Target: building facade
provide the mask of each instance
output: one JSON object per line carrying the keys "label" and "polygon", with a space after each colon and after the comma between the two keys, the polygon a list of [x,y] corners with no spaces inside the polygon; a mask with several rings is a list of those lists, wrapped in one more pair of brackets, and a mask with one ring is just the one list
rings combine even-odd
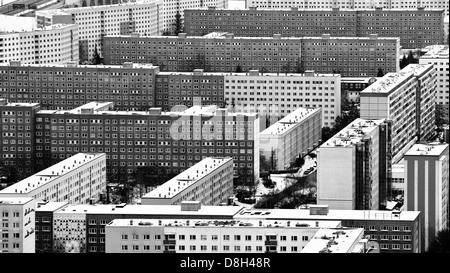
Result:
{"label": "building facade", "polygon": [[59,210],[63,208],[69,204],[66,202],[50,202],[37,202],[35,212],[35,225],[36,229],[35,240],[35,253],[51,253],[54,251],[53,226],[54,221],[53,216],[54,212]]}
{"label": "building facade", "polygon": [[386,73],[399,71],[399,64],[400,42],[399,38],[389,38],[379,37],[375,34],[368,37],[331,37],[328,33],[318,37],[283,37],[279,34],[275,34],[268,37],[237,37],[230,33],[202,36],[187,36],[183,32],[177,36],[150,36],[128,35],[104,36],[104,64],[121,64],[125,62],[151,63],[160,67],[160,71],[192,71],[196,69],[202,69],[206,72],[236,72],[240,66],[241,71],[259,70],[265,73],[269,72],[282,73],[304,72],[306,70],[313,70],[319,73],[338,73],[346,77],[375,76],[380,68]]}
{"label": "building facade", "polygon": [[422,233],[422,246],[425,251],[429,246],[439,231],[448,227],[449,205],[449,144],[415,144],[405,155],[405,209],[408,210],[422,211],[421,216],[424,223]]}
{"label": "building facade", "polygon": [[[45,26],[56,20],[61,20],[78,25],[79,45],[79,60],[83,63],[90,61],[96,51],[102,56],[102,50],[103,36],[108,35],[127,35],[135,32],[150,35],[159,35],[162,27],[162,20],[159,15],[162,11],[162,0],[148,0],[119,4],[72,8],[53,10],[42,10],[36,11],[36,17],[38,26]],[[56,17],[59,19],[52,19]]]}
{"label": "building facade", "polygon": [[389,73],[367,88],[360,93],[361,103],[360,114],[361,118],[370,119],[387,119],[392,121],[392,147],[393,163],[397,163],[402,158],[405,153],[417,140],[427,141],[433,134],[435,119],[436,73],[435,68],[431,65],[410,64],[398,73]]}
{"label": "building facade", "polygon": [[40,104],[41,109],[54,110],[60,110],[71,109],[85,104],[91,101],[113,101],[117,110],[145,110],[155,105],[155,88],[156,82],[155,78],[159,68],[150,64],[142,64],[124,63],[118,66],[90,65],[78,65],[76,61],[60,65],[24,65],[20,62],[11,62],[7,64],[0,64],[0,75],[3,79],[0,83],[0,98],[4,98],[11,102],[31,102]]}
{"label": "building facade", "polygon": [[294,7],[287,9],[260,9],[252,8],[243,10],[217,9],[212,6],[207,9],[194,9],[185,11],[185,30],[188,35],[200,36],[213,32],[224,32],[233,33],[237,36],[246,37],[271,37],[275,34],[280,34],[285,37],[310,37],[325,34],[329,34],[334,37],[365,37],[375,33],[382,37],[399,37],[402,48],[421,48],[430,45],[443,43],[444,35],[444,10],[440,10],[419,8],[402,10],[377,8],[373,9],[342,9],[336,8],[324,10],[320,9],[311,10]]}
{"label": "building facade", "polygon": [[342,77],[341,80],[341,87],[342,101],[348,100],[350,102],[360,103],[360,92],[367,88],[369,86],[376,81],[377,81],[378,77]]}
{"label": "building facade", "polygon": [[450,74],[449,73],[449,45],[436,45],[425,48],[426,53],[419,58],[419,64],[431,64],[435,67],[437,75],[436,104],[436,108],[442,111],[442,117],[447,124],[449,120],[449,92],[450,88],[449,81]]}
{"label": "building facade", "polygon": [[213,158],[209,157],[202,160],[183,172],[158,187],[152,191],[142,196],[141,201],[142,205],[177,205],[184,201],[198,201],[204,205],[217,206],[224,203],[227,204],[228,199],[233,193],[233,158]]}
{"label": "building facade", "polygon": [[1,253],[35,253],[35,202],[32,198],[26,197],[8,197],[0,196],[1,229],[0,246]]}
{"label": "building facade", "polygon": [[106,226],[106,253],[299,253],[322,227],[340,227],[340,221],[321,222],[306,221],[296,226],[287,221],[234,221],[226,222],[222,220],[197,220],[193,219],[187,220],[118,219],[113,221]]}
{"label": "building facade", "polygon": [[260,140],[260,153],[270,162],[274,159],[276,170],[283,170],[290,167],[297,157],[302,157],[318,146],[321,138],[321,131],[322,125],[320,109],[311,109],[299,108],[261,132],[259,136]]}
{"label": "building facade", "polygon": [[20,61],[25,64],[60,64],[72,61],[79,62],[79,26],[72,24],[58,24],[24,31],[18,30],[7,32],[0,31],[0,63],[7,63],[13,61]]}
{"label": "building facade", "polygon": [[327,205],[333,209],[360,210],[375,210],[384,209],[390,192],[390,166],[391,162],[390,143],[391,125],[386,120],[366,120],[358,118],[334,136],[321,145],[317,153],[317,205]]}
{"label": "building facade", "polygon": [[312,2],[307,0],[254,0],[246,0],[246,7],[275,8],[284,8],[297,7],[301,9],[330,9],[334,7],[338,7],[344,9],[371,9],[379,7],[390,9],[412,9],[420,7],[431,9],[444,9],[446,14],[449,15],[449,2],[444,0],[357,0],[353,1],[333,0],[320,0]]}
{"label": "building facade", "polygon": [[103,153],[94,154],[78,153],[67,159],[22,180],[0,191],[0,196],[11,197],[29,197],[39,201],[43,200],[55,202],[64,202],[80,204],[95,203],[100,200],[100,194],[106,192],[106,155]]}

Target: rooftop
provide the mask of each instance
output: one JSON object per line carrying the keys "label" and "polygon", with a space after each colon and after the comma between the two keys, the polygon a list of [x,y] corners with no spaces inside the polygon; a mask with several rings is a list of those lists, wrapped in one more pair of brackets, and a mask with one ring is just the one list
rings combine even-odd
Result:
{"label": "rooftop", "polygon": [[118,4],[104,5],[98,6],[80,7],[68,8],[60,9],[44,10],[40,10],[40,12],[44,12],[48,14],[64,14],[78,12],[83,12],[89,10],[89,11],[104,10],[106,9],[109,10],[116,8],[124,8],[124,6],[129,7],[129,6],[138,5],[148,4],[153,3],[158,1],[156,0],[137,0],[134,2],[122,3]]}
{"label": "rooftop", "polygon": [[[288,8],[267,8],[253,7],[243,9],[237,9],[246,12],[254,10],[261,11],[296,11],[307,12],[311,11],[316,12],[321,12],[326,11],[330,12],[334,9],[330,8],[318,8],[314,9],[312,8],[308,8],[304,9],[296,7]],[[343,11],[349,12],[362,11],[376,11],[377,8],[361,8],[353,9],[337,8],[338,10]],[[188,9],[185,10],[202,10],[227,11],[234,10],[232,9],[225,8],[207,7],[200,7],[202,8]],[[384,8],[378,8],[386,11],[417,11],[419,8],[397,8],[399,9],[394,8],[390,9]],[[444,9],[428,8],[422,8],[426,11],[444,11]]]}
{"label": "rooftop", "polygon": [[36,212],[54,212],[68,205],[70,203],[66,202],[37,202],[36,205]]}
{"label": "rooftop", "polygon": [[364,228],[343,228],[339,229],[327,228],[323,228],[318,230],[318,231],[302,250],[301,253],[347,253],[352,252],[357,243],[363,238]]}
{"label": "rooftop", "polygon": [[[11,102],[4,105],[2,106],[18,107],[36,107],[40,105],[39,103],[32,103],[16,102]],[[3,101],[5,100],[0,100]]]}
{"label": "rooftop", "polygon": [[422,52],[427,52],[422,56],[419,58],[423,59],[433,58],[442,59],[449,59],[449,45],[430,45],[432,46],[428,46],[423,49],[422,48]]}
{"label": "rooftop", "polygon": [[4,197],[0,196],[0,206],[3,205],[14,205],[25,204],[35,199],[28,197]]}
{"label": "rooftop", "polygon": [[264,130],[260,133],[260,137],[266,135],[281,135],[287,132],[293,128],[298,124],[302,123],[305,120],[310,117],[317,112],[321,112],[321,108],[312,109],[314,108],[298,108],[283,118]]}
{"label": "rooftop", "polygon": [[376,81],[382,78],[380,77],[341,77],[341,83],[367,83],[372,80]]}
{"label": "rooftop", "polygon": [[341,147],[351,147],[358,143],[379,126],[379,125],[385,121],[383,119],[375,120],[370,120],[358,118],[348,125],[338,133],[336,134],[320,146],[320,148]]}
{"label": "rooftop", "polygon": [[362,91],[361,90],[361,94],[368,93],[385,93],[387,94],[394,90],[402,84],[408,79],[413,77],[419,75],[431,67],[432,65],[410,64],[404,68],[397,73],[391,72],[386,74],[380,79]]}
{"label": "rooftop", "polygon": [[433,156],[439,156],[450,146],[447,144],[443,143],[438,143],[432,144],[434,143],[430,143],[426,144],[414,144],[405,154],[405,156],[416,156],[420,155]]}
{"label": "rooftop", "polygon": [[215,158],[209,157],[202,160],[183,172],[161,185],[152,191],[148,193],[142,197],[143,199],[148,198],[172,198],[184,190],[193,185],[214,171],[218,168],[228,163],[232,166],[233,158]]}
{"label": "rooftop", "polygon": [[[166,71],[158,72],[157,76],[165,76],[167,75],[178,76],[176,75],[185,76],[201,75],[206,76],[227,76],[244,77],[250,76],[273,77],[304,77],[308,76],[321,77],[333,77],[337,78],[342,76],[339,74],[331,74],[315,73],[312,70],[311,73],[270,73],[272,72],[265,73],[261,73],[257,70],[252,70],[248,72],[206,72],[202,71],[186,72],[176,72],[178,71],[168,72]],[[340,78],[343,79],[345,78]]]}
{"label": "rooftop", "polygon": [[6,63],[0,63],[0,67],[5,66],[11,66],[30,67],[34,67],[39,68],[43,67],[66,68],[80,68],[103,69],[109,69],[107,68],[116,69],[132,68],[135,69],[153,69],[157,67],[150,64],[129,63],[125,63],[122,65],[81,65],[76,62],[69,62],[65,64],[23,64],[19,61],[12,61],[14,62]]}
{"label": "rooftop", "polygon": [[348,220],[376,220],[399,221],[413,221],[418,218],[420,211],[402,211],[399,213],[392,211],[370,210],[371,211],[363,210],[329,210],[327,214],[319,215],[310,214],[310,209],[245,209],[234,217],[235,220],[250,219],[281,220],[333,220],[337,221]]}
{"label": "rooftop", "polygon": [[185,217],[202,217],[200,216],[209,217],[227,217],[231,218],[244,208],[239,206],[203,206],[198,210],[181,210],[181,205],[129,205],[123,204],[115,205],[111,204],[101,205],[103,204],[91,205],[80,204],[78,205],[69,205],[55,213],[68,214],[78,214],[82,213],[87,214],[109,214],[132,215],[142,215],[158,217],[176,216]]}
{"label": "rooftop", "polygon": [[43,27],[36,27],[16,29],[11,29],[3,31],[0,30],[0,34],[5,34],[24,33],[28,32],[45,31],[49,31],[53,30],[66,28],[70,28],[74,26],[78,26],[75,24],[56,24],[52,25]]}
{"label": "rooftop", "polygon": [[114,227],[147,226],[183,227],[229,227],[238,228],[242,227],[249,228],[290,228],[294,229],[317,228],[333,228],[340,227],[340,221],[305,221],[297,222],[277,220],[234,220],[212,219],[211,220],[197,219],[182,220],[180,219],[175,220],[173,219],[115,219],[106,226]]}
{"label": "rooftop", "polygon": [[104,153],[89,154],[87,153],[79,153],[46,169],[39,172],[20,181],[0,191],[0,195],[3,194],[26,194],[32,192],[38,188],[43,186],[68,173],[80,167],[89,162],[105,155]]}

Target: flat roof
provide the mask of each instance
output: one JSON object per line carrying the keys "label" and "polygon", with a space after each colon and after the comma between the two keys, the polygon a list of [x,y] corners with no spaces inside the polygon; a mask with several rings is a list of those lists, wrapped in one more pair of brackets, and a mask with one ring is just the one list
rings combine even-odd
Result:
{"label": "flat roof", "polygon": [[[326,11],[330,12],[334,10],[331,8],[302,8],[294,7],[294,9],[290,8],[269,8],[251,7],[253,8],[239,9],[238,10],[247,12],[250,11],[274,11],[272,12],[281,11],[303,11],[301,12],[314,11],[321,12]],[[354,9],[340,8],[336,8],[340,11],[346,11],[350,12],[361,11],[376,11],[377,8],[360,8]],[[192,11],[198,10],[203,11],[207,10],[216,11],[226,11],[235,10],[237,9],[219,8],[209,9],[209,7],[200,7],[202,8],[188,9],[185,10],[194,10]],[[378,7],[383,11],[417,11],[419,8],[396,8],[390,9]],[[428,11],[444,11],[444,9],[432,8],[423,8],[423,10]]]}
{"label": "flat roof", "polygon": [[53,212],[58,210],[68,205],[70,203],[66,202],[49,202],[43,203],[45,202],[37,202],[35,211],[38,212]]}
{"label": "flat roof", "polygon": [[448,148],[449,144],[443,143],[429,143],[427,144],[414,144],[405,154],[405,156],[417,156],[421,155],[430,156],[439,156]]}
{"label": "flat roof", "polygon": [[0,196],[0,206],[3,205],[16,205],[25,204],[29,202],[34,200],[34,198],[28,197],[4,197]]}
{"label": "flat roof", "polygon": [[352,246],[356,244],[362,237],[364,232],[364,228],[347,228],[339,229],[325,228],[321,228],[317,232],[301,251],[301,253],[346,253],[352,251]]}
{"label": "flat roof", "polygon": [[205,220],[203,219],[187,219],[189,220],[172,219],[114,219],[106,226],[113,227],[131,227],[142,226],[140,227],[153,226],[178,227],[220,227],[243,228],[241,227],[250,228],[289,228],[293,229],[324,228],[333,228],[340,227],[341,221],[307,221],[295,222],[279,220],[234,220],[212,219]]}
{"label": "flat roof", "polygon": [[345,147],[351,147],[358,143],[371,132],[376,129],[376,128],[385,121],[383,119],[373,120],[358,118],[352,122],[320,146],[320,148]]}
{"label": "flat roof", "polygon": [[421,55],[420,59],[428,59],[430,58],[435,59],[433,58],[440,59],[449,59],[449,45],[430,45],[432,46],[428,46],[423,49],[422,48],[422,52],[426,52],[422,57]]}
{"label": "flat roof", "polygon": [[3,106],[18,107],[35,107],[41,105],[38,103],[31,103],[15,102],[10,102],[5,105],[1,105]]}
{"label": "flat roof", "polygon": [[120,65],[81,65],[76,62],[70,62],[63,64],[26,64],[14,65],[10,62],[8,63],[0,63],[0,67],[34,67],[41,68],[39,67],[58,68],[80,68],[84,69],[89,68],[94,69],[98,68],[99,69],[106,69],[110,68],[113,69],[153,69],[159,67],[149,63],[145,64],[135,63],[129,63],[129,65],[124,64]]}
{"label": "flat roof", "polygon": [[173,216],[201,216],[214,217],[225,216],[232,217],[243,209],[245,207],[237,206],[206,206],[202,205],[198,211],[182,211],[180,205],[114,205],[110,204],[102,205],[104,204],[91,205],[82,204],[78,205],[70,205],[54,213],[69,214],[77,214],[81,213],[90,214],[109,214],[132,215],[151,215],[156,217]]}
{"label": "flat roof", "polygon": [[310,117],[317,112],[321,112],[321,108],[299,108],[294,111],[264,130],[260,133],[260,137],[267,135],[281,135],[287,132],[293,128],[298,124],[302,123],[305,120]]}
{"label": "flat roof", "polygon": [[233,166],[232,161],[234,160],[230,157],[226,158],[218,158],[209,157],[205,158],[188,169],[184,171],[158,187],[152,191],[146,194],[142,197],[143,199],[148,198],[154,198],[169,199],[174,197],[181,192],[215,171],[219,168],[229,163]]}
{"label": "flat roof", "polygon": [[310,209],[245,209],[234,217],[237,220],[245,219],[288,220],[335,220],[339,221],[346,220],[377,220],[400,221],[413,221],[418,218],[420,211],[403,211],[397,216],[392,211],[372,210],[331,210],[325,215],[310,215]]}
{"label": "flat roof", "polygon": [[[180,72],[176,71],[170,72],[164,71],[156,73],[159,76],[165,76],[169,75],[176,76],[180,75],[181,76],[195,76],[199,75],[206,76],[223,76],[246,77],[300,77],[311,77],[310,73],[275,73],[271,72],[265,73],[261,73],[257,70],[254,71],[244,72],[203,72],[205,71],[199,72]],[[314,77],[332,77],[339,78],[343,79],[340,74],[313,73],[312,73]],[[253,72],[257,75],[255,75],[251,72]]]}
{"label": "flat roof", "polygon": [[341,77],[341,83],[368,83],[371,79],[375,79],[376,80],[381,79],[381,77]]}
{"label": "flat roof", "polygon": [[105,153],[79,153],[35,174],[24,179],[0,191],[0,195],[3,194],[9,194],[13,193],[20,194],[26,194],[31,192],[38,188],[43,186],[66,174],[83,166],[83,165],[100,157],[105,156]]}
{"label": "flat roof", "polygon": [[67,8],[59,9],[45,10],[41,10],[39,11],[44,11],[45,13],[52,14],[65,14],[65,12],[69,12],[80,11],[78,12],[90,11],[103,10],[107,9],[111,10],[111,8],[130,7],[128,6],[138,5],[149,4],[157,2],[160,2],[157,0],[136,0],[135,2],[131,2],[115,4],[107,5],[95,6],[81,7]]}

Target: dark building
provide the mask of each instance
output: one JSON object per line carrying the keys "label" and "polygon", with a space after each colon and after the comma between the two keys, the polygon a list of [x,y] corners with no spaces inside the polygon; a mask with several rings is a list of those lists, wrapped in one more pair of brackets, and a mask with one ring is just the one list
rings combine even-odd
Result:
{"label": "dark building", "polygon": [[35,240],[35,253],[50,253],[54,251],[53,228],[53,216],[54,212],[59,210],[67,206],[69,204],[66,202],[36,202],[35,219],[35,233],[36,231]]}

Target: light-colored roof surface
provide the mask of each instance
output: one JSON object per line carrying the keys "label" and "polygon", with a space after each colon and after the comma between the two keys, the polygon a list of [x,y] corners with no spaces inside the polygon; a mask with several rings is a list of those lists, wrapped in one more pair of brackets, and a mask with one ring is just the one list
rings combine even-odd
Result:
{"label": "light-colored roof surface", "polygon": [[419,58],[421,59],[449,59],[449,46],[447,45],[432,45],[425,47],[423,50],[421,50],[426,52],[424,55]]}
{"label": "light-colored roof surface", "polygon": [[0,195],[3,194],[20,193],[24,194],[29,193],[42,186],[46,184],[50,183],[56,179],[83,166],[83,165],[100,157],[106,157],[104,153],[91,154],[85,153],[79,153],[71,157],[33,175],[22,180],[0,191]]}
{"label": "light-colored roof surface", "polygon": [[440,144],[433,144],[429,143],[431,144],[414,144],[405,154],[405,156],[415,156],[419,155],[432,156],[440,156],[449,145],[444,143]]}
{"label": "light-colored roof surface", "polygon": [[365,220],[377,220],[408,221],[412,221],[418,217],[420,213],[419,211],[402,211],[398,217],[390,211],[372,210],[369,211],[365,210],[329,210],[328,215],[310,215],[310,209],[247,209],[235,216],[235,220],[246,219],[259,219],[302,220]]}
{"label": "light-colored roof surface", "polygon": [[71,205],[55,213],[69,214],[73,213],[77,214],[81,213],[92,214],[118,214],[141,215],[149,215],[160,216],[169,215],[167,216],[175,215],[179,215],[183,216],[187,215],[192,216],[226,216],[231,217],[243,209],[243,207],[237,206],[203,206],[197,211],[182,211],[180,205],[126,205],[123,207],[119,207],[116,205]]}
{"label": "light-colored roof surface", "polygon": [[[21,64],[20,67],[34,67],[38,68],[43,67],[66,68],[75,69],[73,68],[87,69],[85,68],[98,69],[96,68],[102,69],[106,68],[117,69],[153,69],[159,66],[154,66],[151,64],[142,64],[134,63],[133,62],[132,67],[125,67],[122,65],[81,65],[76,63],[76,65],[75,66],[71,66],[67,63],[65,64]],[[11,66],[10,63],[0,63],[0,67],[3,66]]]}
{"label": "light-colored roof surface", "polygon": [[264,130],[260,133],[260,137],[265,137],[271,135],[282,135],[286,133],[297,125],[302,123],[304,121],[316,113],[321,112],[320,108],[313,109],[311,108],[298,108],[283,118]]}
{"label": "light-colored roof surface", "polygon": [[202,160],[191,167],[158,187],[152,191],[148,193],[142,197],[143,199],[148,198],[165,198],[169,199],[175,197],[179,193],[196,183],[222,166],[226,165],[227,163],[233,166],[232,161],[234,160],[231,158],[215,158],[209,157]]}
{"label": "light-colored roof surface", "polygon": [[396,88],[401,84],[405,82],[406,79],[413,77],[413,75],[419,75],[429,68],[431,65],[414,64],[410,64],[400,71],[396,73],[392,72],[388,73],[371,85],[362,91],[361,90],[361,94],[370,93],[384,93],[388,94],[389,93]]}
{"label": "light-colored roof surface", "polygon": [[356,244],[362,237],[364,232],[364,228],[359,228],[333,229],[323,228],[318,231],[302,250],[301,253],[345,253],[353,251],[352,246]]}
{"label": "light-colored roof surface", "polygon": [[142,5],[157,2],[157,0],[136,0],[138,1],[127,3],[116,4],[108,5],[95,6],[83,7],[69,8],[53,10],[39,10],[46,13],[51,14],[64,14],[68,13],[85,12],[92,11],[94,12],[104,10],[111,10],[121,8],[128,8],[135,5]]}
{"label": "light-colored roof surface", "polygon": [[[298,8],[298,11],[302,11],[308,12],[306,11],[322,12],[326,11],[330,12],[333,10],[330,8],[314,8],[316,9],[310,8]],[[256,11],[290,11],[293,9],[289,8],[262,8],[258,7]],[[377,9],[373,8],[359,8],[355,9],[339,8],[340,11],[346,11],[350,12],[359,11],[374,11]],[[417,11],[417,8],[396,8],[390,9],[384,8],[381,10],[386,11]],[[425,11],[444,11],[444,9],[428,8],[424,8]],[[222,8],[216,8],[212,10],[219,11],[228,11],[232,9]],[[203,7],[199,8],[191,9],[185,9],[188,10],[208,10],[208,7]],[[248,9],[239,9],[239,10],[247,12],[252,10],[247,8]]]}
{"label": "light-colored roof surface", "polygon": [[367,83],[373,78],[377,80],[382,78],[380,77],[341,77],[341,82],[344,83]]}
{"label": "light-colored roof surface", "polygon": [[265,220],[242,220],[244,221],[236,220],[210,219],[206,220],[202,219],[177,220],[171,219],[115,219],[106,226],[115,227],[144,226],[159,226],[161,220],[161,226],[196,227],[194,226],[207,227],[230,227],[237,228],[241,227],[252,228],[273,228],[278,227],[298,229],[313,228],[333,228],[340,227],[340,221],[308,221],[294,222],[287,220],[288,221]]}
{"label": "light-colored roof surface", "polygon": [[14,102],[9,102],[11,103],[7,103],[6,106],[17,107],[35,107],[41,105],[38,103],[30,103]]}
{"label": "light-colored roof surface", "polygon": [[46,203],[36,204],[36,211],[47,212],[53,211],[51,212],[53,212],[69,204],[68,202],[48,202]]}
{"label": "light-colored roof surface", "polygon": [[384,119],[374,120],[369,120],[358,118],[348,125],[343,129],[324,143],[319,148],[344,147],[349,147],[353,146],[358,143],[368,134],[377,128],[378,125],[384,122]]}
{"label": "light-colored roof surface", "polygon": [[[258,75],[252,75],[248,72],[243,72],[239,73],[233,72],[203,72],[202,75],[213,76],[223,76],[244,77],[265,77],[263,78],[270,77],[299,77],[297,78],[306,77],[312,77],[304,73],[265,73],[261,74],[258,70]],[[193,76],[195,72],[179,72],[175,71],[171,72],[164,71],[162,72],[158,72],[158,76],[165,75],[169,75],[178,76],[176,75],[185,76]],[[314,73],[313,76],[316,77],[331,77],[338,78],[342,76],[339,74],[328,74]],[[345,78],[340,78],[343,79]]]}
{"label": "light-colored roof surface", "polygon": [[0,206],[5,205],[14,205],[25,204],[35,199],[28,197],[4,197],[0,196]]}

